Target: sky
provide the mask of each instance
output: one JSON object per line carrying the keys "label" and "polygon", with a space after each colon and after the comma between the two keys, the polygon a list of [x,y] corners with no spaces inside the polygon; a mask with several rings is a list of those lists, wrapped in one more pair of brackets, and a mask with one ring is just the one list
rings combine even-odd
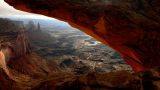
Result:
{"label": "sky", "polygon": [[20,17],[27,18],[25,17],[29,18],[33,18],[44,19],[50,19],[54,20],[55,19],[51,18],[41,15],[32,14],[24,12],[17,10],[10,6],[5,2],[3,1],[5,0],[0,0],[0,17],[17,17],[22,16]]}
{"label": "sky", "polygon": [[33,19],[45,19],[57,24],[57,25],[66,26],[71,26],[67,23],[62,21],[52,18],[41,15],[28,13],[26,12],[20,11],[15,9],[11,6],[10,6],[5,2],[3,1],[5,0],[0,0],[0,18],[5,18],[18,19],[18,18],[23,19],[23,18],[26,19],[26,18]]}
{"label": "sky", "polygon": [[12,7],[10,6],[2,0],[0,0],[0,15],[8,15],[10,11],[11,14],[20,14],[21,12],[16,10]]}

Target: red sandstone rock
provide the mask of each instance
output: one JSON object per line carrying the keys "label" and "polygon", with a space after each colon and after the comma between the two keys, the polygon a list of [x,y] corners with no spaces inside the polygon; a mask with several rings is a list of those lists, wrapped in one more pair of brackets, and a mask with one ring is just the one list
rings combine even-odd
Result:
{"label": "red sandstone rock", "polygon": [[74,27],[75,27],[83,31],[99,40],[105,44],[108,45],[116,50],[121,53],[127,63],[132,66],[133,70],[137,72],[140,71],[158,66],[160,65],[160,30],[159,32],[160,26],[160,1],[158,0],[94,0],[96,1],[88,0],[4,0],[8,3],[13,6],[17,9],[29,12],[41,14],[59,19],[67,22]]}

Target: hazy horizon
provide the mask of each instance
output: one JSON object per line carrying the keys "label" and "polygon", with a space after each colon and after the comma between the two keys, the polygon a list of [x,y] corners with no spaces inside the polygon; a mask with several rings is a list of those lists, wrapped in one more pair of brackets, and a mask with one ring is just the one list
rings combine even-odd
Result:
{"label": "hazy horizon", "polygon": [[32,14],[30,13],[17,10],[12,7],[5,2],[3,1],[5,0],[0,0],[0,18],[7,18],[15,20],[28,19],[40,19],[44,20],[42,19],[46,20],[50,20],[47,22],[51,22],[49,24],[51,27],[54,23],[55,26],[55,24],[60,26],[71,27],[68,23],[54,18],[52,18],[45,16],[36,14]]}

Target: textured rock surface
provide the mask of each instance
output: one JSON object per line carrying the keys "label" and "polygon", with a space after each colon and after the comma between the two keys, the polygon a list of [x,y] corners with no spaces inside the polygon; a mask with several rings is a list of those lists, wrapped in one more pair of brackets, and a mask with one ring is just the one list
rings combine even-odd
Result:
{"label": "textured rock surface", "polygon": [[43,78],[39,79],[28,78],[29,79],[25,80],[26,78],[22,77],[20,73],[19,74],[20,77],[15,82],[15,77],[14,79],[10,79],[2,69],[0,67],[0,90],[160,90],[159,84],[160,82],[160,78],[157,71],[155,70],[149,70],[142,73],[137,74],[133,75],[125,71],[114,72],[110,73],[90,73],[83,75],[77,76],[71,73],[65,72],[55,72],[51,73]]}
{"label": "textured rock surface", "polygon": [[64,76],[58,76],[58,77],[54,74],[55,75],[50,75],[46,81],[34,88],[32,89],[35,90],[68,90],[141,90],[143,87],[141,83],[141,79],[133,75],[132,75],[125,71],[118,71],[120,72],[112,73],[105,73],[101,74],[95,73],[89,73],[85,75],[77,76],[71,75],[73,74],[67,74],[63,75],[63,73],[60,74]]}
{"label": "textured rock surface", "polygon": [[160,26],[160,1],[158,0],[4,0],[8,3],[13,6],[17,9],[29,12],[41,14],[63,20],[67,22],[74,27],[75,27],[83,31],[96,38],[107,45],[108,45],[120,52],[124,58],[126,62],[132,66],[132,67],[136,72],[155,67],[160,65],[160,30],[159,32]]}

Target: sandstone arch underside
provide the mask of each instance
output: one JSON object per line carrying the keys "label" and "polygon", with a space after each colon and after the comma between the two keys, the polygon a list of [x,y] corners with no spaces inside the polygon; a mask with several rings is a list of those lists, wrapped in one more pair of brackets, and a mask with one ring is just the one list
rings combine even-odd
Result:
{"label": "sandstone arch underside", "polygon": [[160,66],[160,1],[158,0],[5,0],[6,2],[17,9],[33,13],[41,14],[62,20],[67,22],[74,27],[78,28],[79,29],[96,38],[105,44],[108,45],[113,48],[119,52],[120,52],[124,59],[128,64],[132,66],[133,70],[137,72],[156,67]]}

